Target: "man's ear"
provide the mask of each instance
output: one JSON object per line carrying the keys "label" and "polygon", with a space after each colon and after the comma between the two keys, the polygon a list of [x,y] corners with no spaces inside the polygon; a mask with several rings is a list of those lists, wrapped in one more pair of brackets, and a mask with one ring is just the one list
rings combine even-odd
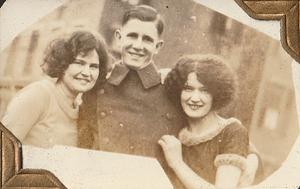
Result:
{"label": "man's ear", "polygon": [[122,37],[120,29],[116,29],[114,33],[114,36],[117,41],[120,41]]}
{"label": "man's ear", "polygon": [[121,40],[122,36],[121,31],[120,29],[116,29],[114,33],[114,38],[117,49],[120,49],[121,47]]}
{"label": "man's ear", "polygon": [[156,55],[163,46],[164,44],[164,41],[163,40],[159,40],[156,44],[156,53],[155,53]]}

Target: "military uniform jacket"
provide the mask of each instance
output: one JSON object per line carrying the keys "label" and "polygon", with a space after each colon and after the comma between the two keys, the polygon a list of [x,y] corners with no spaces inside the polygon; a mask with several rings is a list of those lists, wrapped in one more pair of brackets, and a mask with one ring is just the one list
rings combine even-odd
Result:
{"label": "military uniform jacket", "polygon": [[168,98],[164,87],[161,83],[161,77],[154,64],[152,63],[142,69],[137,71],[129,69],[125,65],[120,63],[115,66],[108,80],[104,85],[93,90],[83,96],[83,103],[80,111],[79,126],[79,147],[94,148],[106,151],[130,154],[154,157],[158,159],[162,166],[166,169],[166,164],[161,147],[157,143],[161,136],[168,134],[177,136],[183,125],[183,114],[172,103]]}

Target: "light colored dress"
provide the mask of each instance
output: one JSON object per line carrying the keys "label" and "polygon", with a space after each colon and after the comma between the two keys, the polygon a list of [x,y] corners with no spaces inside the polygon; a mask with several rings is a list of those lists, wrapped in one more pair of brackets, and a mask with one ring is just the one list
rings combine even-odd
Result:
{"label": "light colored dress", "polygon": [[28,145],[32,145],[40,147],[51,147],[57,144],[62,145],[77,146],[77,129],[78,107],[74,108],[70,101],[63,91],[56,87],[54,82],[49,79],[45,79],[33,83],[27,86],[17,93],[8,106],[7,110],[1,122],[24,144]]}

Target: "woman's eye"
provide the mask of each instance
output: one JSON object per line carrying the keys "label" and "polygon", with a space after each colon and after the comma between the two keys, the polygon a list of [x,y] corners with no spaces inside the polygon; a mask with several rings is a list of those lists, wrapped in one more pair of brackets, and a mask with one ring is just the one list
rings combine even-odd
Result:
{"label": "woman's eye", "polygon": [[94,69],[98,69],[99,68],[99,64],[92,64],[90,67]]}
{"label": "woman's eye", "polygon": [[207,89],[208,88],[203,88],[199,89],[200,92],[204,94],[208,94],[209,93]]}
{"label": "woman's eye", "polygon": [[86,63],[78,61],[74,61],[73,64],[82,65],[84,65]]}
{"label": "woman's eye", "polygon": [[193,88],[189,86],[185,86],[184,89],[184,91],[192,91],[193,89]]}
{"label": "woman's eye", "polygon": [[208,92],[207,88],[203,87],[203,88],[198,89],[202,92]]}

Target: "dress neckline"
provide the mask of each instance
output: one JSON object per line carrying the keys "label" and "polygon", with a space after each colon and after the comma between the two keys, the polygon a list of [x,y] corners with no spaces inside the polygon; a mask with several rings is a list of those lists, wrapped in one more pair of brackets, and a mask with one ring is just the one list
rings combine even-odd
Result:
{"label": "dress neckline", "polygon": [[69,102],[69,100],[65,93],[57,87],[55,82],[51,80],[46,79],[45,82],[47,82],[49,87],[51,88],[54,95],[60,107],[69,117],[73,119],[77,119],[78,118],[79,106],[80,105],[75,104],[75,108],[72,103],[71,105]]}
{"label": "dress neckline", "polygon": [[238,119],[234,118],[224,119],[220,118],[218,122],[218,127],[210,132],[204,134],[204,135],[192,133],[193,132],[189,131],[187,127],[184,127],[179,133],[179,139],[183,145],[190,146],[197,145],[204,142],[211,140],[219,134],[220,134],[225,127],[233,123],[236,123],[241,124],[241,123]]}

